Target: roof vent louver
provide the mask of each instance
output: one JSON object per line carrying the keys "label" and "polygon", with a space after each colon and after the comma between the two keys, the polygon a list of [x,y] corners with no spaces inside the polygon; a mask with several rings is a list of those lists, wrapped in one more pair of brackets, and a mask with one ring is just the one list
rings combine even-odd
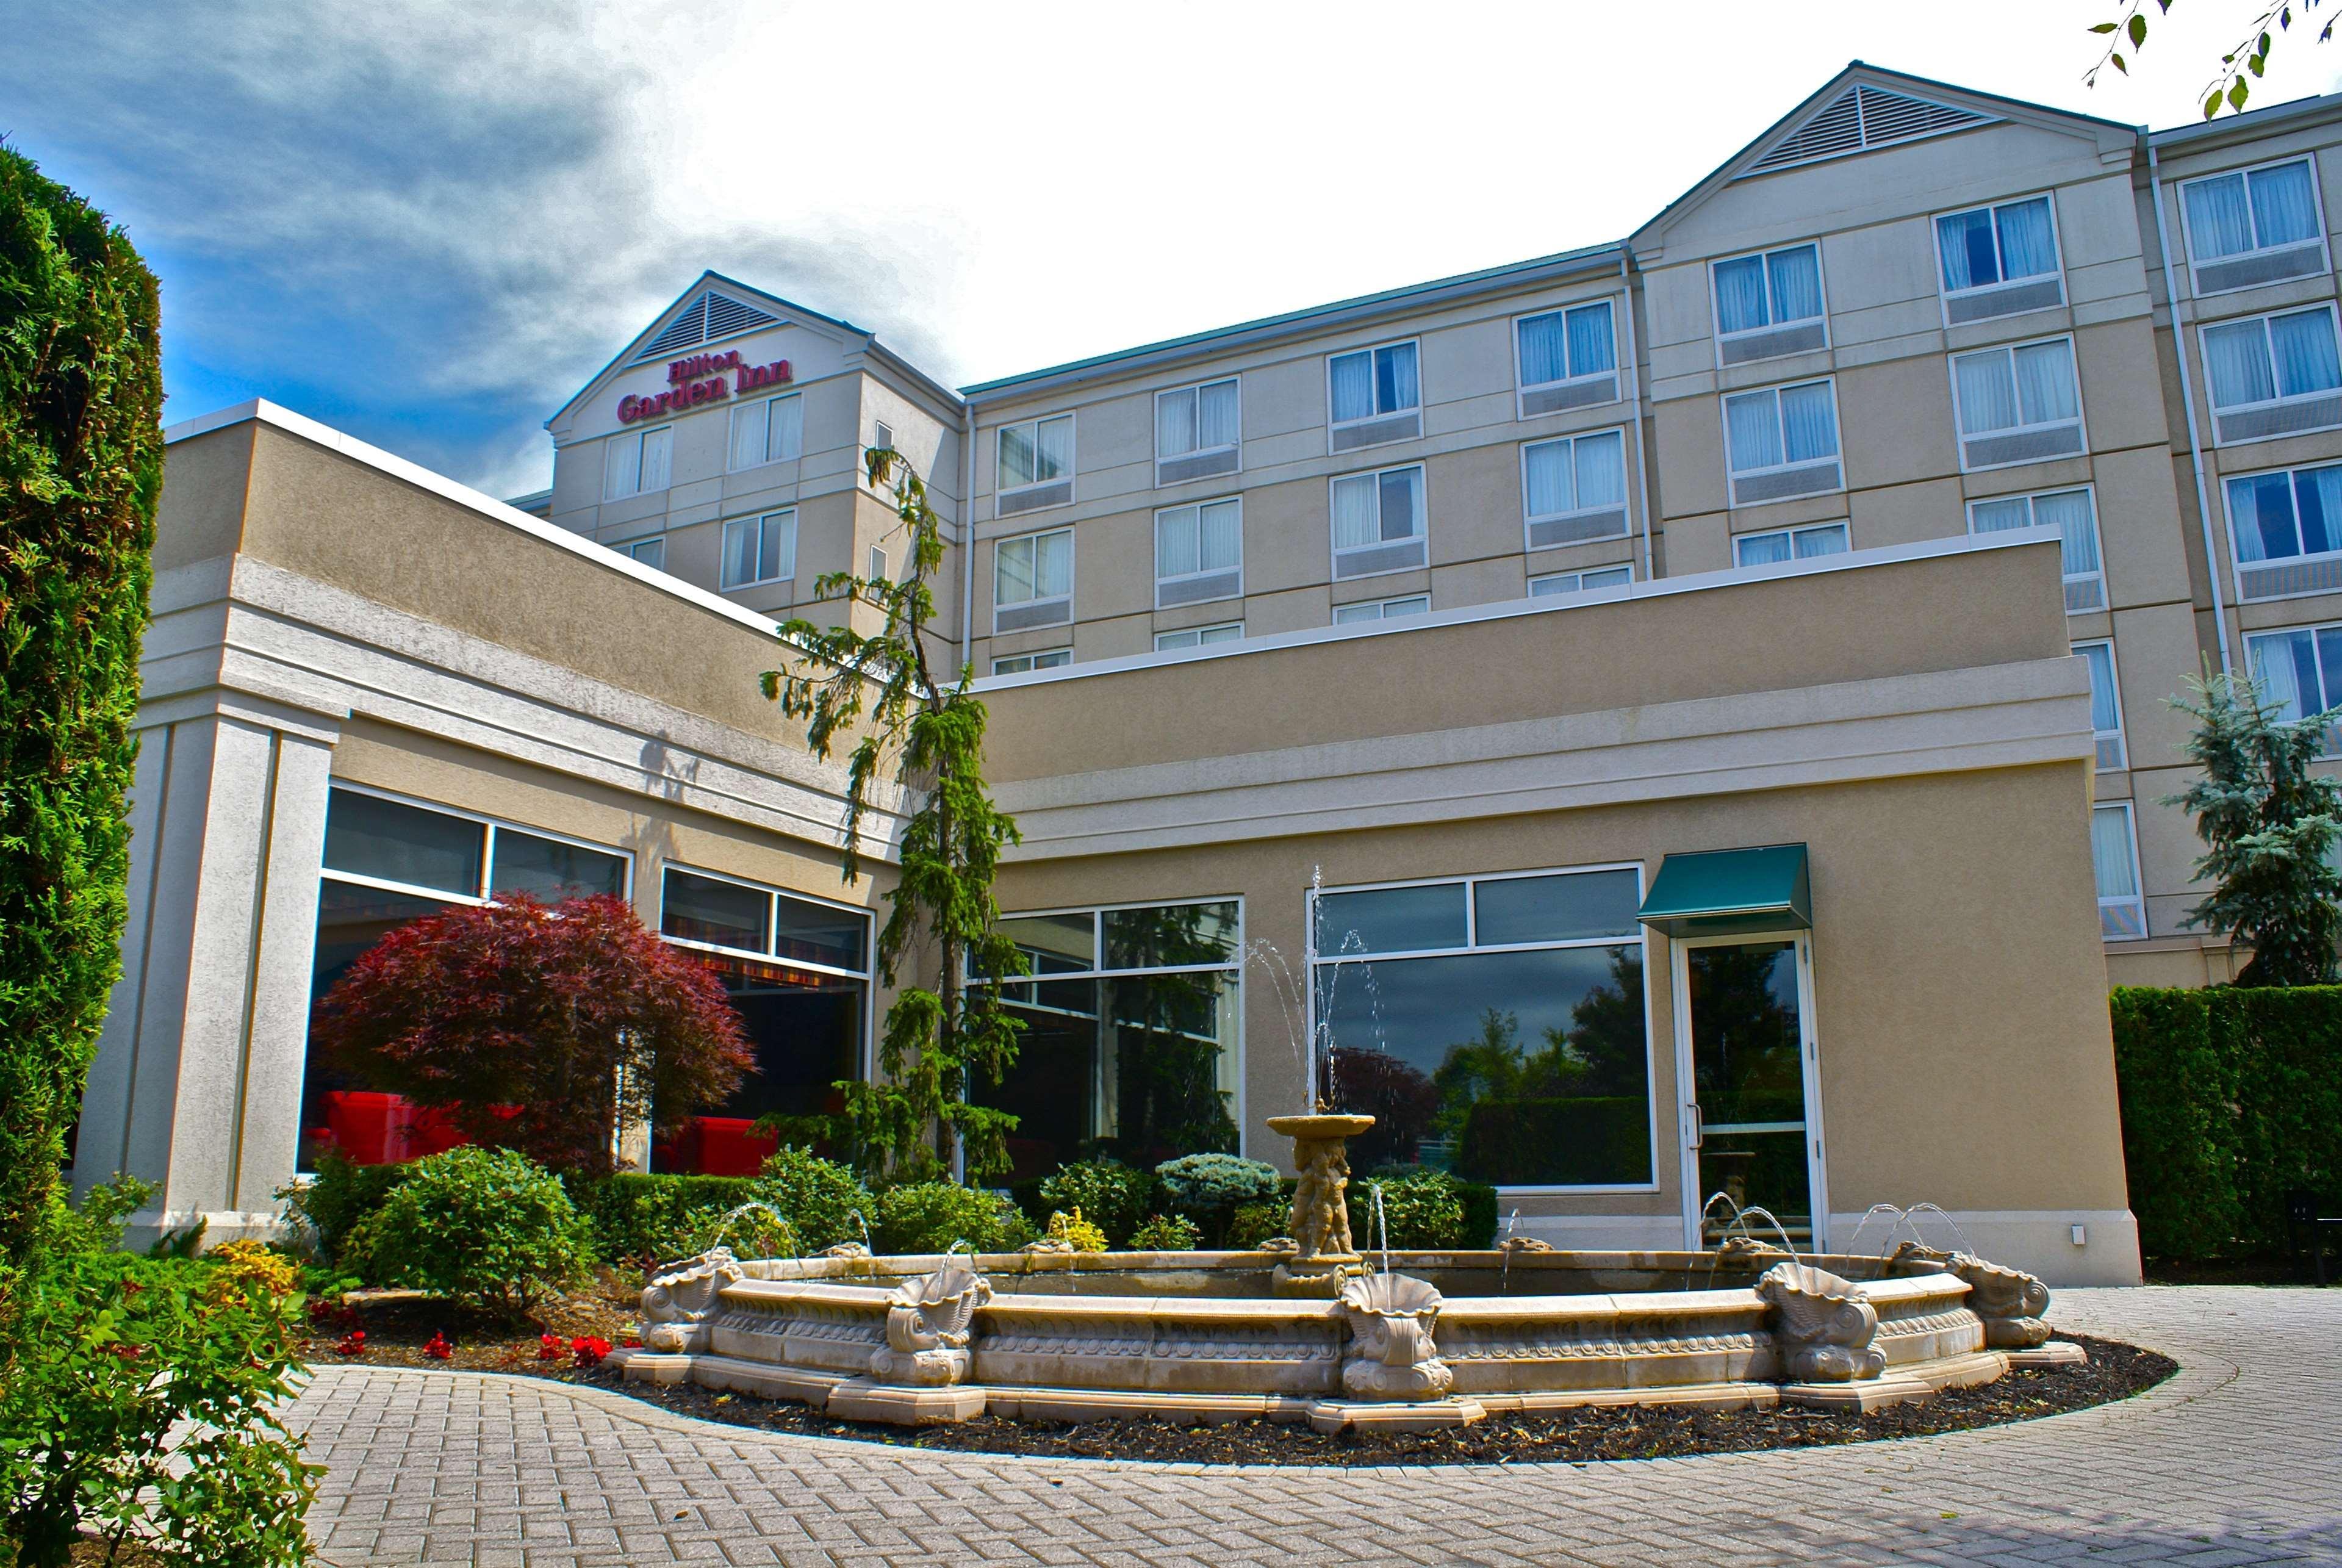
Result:
{"label": "roof vent louver", "polygon": [[1748,176],[1988,124],[1992,117],[1937,102],[1860,85],[1848,88],[1737,176]]}
{"label": "roof vent louver", "polygon": [[638,362],[666,357],[707,342],[776,324],[781,319],[770,313],[709,289],[696,298],[636,357]]}

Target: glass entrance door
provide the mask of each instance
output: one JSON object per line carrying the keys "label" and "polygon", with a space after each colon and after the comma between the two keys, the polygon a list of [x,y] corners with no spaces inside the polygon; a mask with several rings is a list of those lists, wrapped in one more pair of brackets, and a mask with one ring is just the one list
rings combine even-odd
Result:
{"label": "glass entrance door", "polygon": [[[1799,944],[1791,939],[1689,946],[1683,950],[1693,1101],[1687,1111],[1696,1188],[1688,1200],[1696,1209],[1720,1191],[1741,1208],[1763,1207],[1802,1245],[1812,1238],[1814,1208],[1807,1089],[1807,1036],[1800,981]],[[1730,1210],[1719,1203],[1701,1222],[1700,1242],[1715,1243],[1729,1222]]]}

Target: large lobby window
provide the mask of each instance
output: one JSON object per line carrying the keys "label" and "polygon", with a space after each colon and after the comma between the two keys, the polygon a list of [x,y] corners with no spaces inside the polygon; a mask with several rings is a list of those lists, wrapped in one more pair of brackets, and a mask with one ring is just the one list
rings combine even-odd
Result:
{"label": "large lobby window", "polygon": [[[625,853],[337,784],[329,797],[313,974],[313,1007],[359,956],[390,931],[418,918],[459,906],[483,904],[502,894],[525,893],[545,902],[590,894],[627,895],[631,860]],[[312,1168],[318,1151],[331,1146],[361,1164],[417,1158],[462,1141],[445,1118],[362,1084],[322,1060],[313,1047],[305,1068],[302,1099],[303,1168]]]}
{"label": "large lobby window", "polygon": [[1042,1174],[1068,1161],[1106,1154],[1144,1170],[1180,1154],[1238,1150],[1233,1100],[1239,1066],[1241,912],[1238,901],[1221,900],[1026,914],[1006,917],[999,927],[1026,955],[1033,977],[1006,983],[1004,1000],[1024,1025],[1016,1061],[999,1086],[976,1091],[988,1103],[1020,1118],[1008,1140],[1013,1181]]}
{"label": "large lobby window", "polygon": [[1646,1018],[1640,870],[1630,866],[1323,891],[1316,897],[1316,949],[1313,1006],[1332,1030],[1334,1097],[1339,1109],[1375,1113],[1378,1126],[1352,1146],[1355,1164],[1412,1161],[1514,1189],[1648,1189],[1653,1183],[1649,1047]]}
{"label": "large lobby window", "polygon": [[653,1150],[653,1169],[731,1175],[754,1174],[780,1141],[776,1134],[755,1130],[759,1117],[810,1119],[833,1115],[844,1108],[836,1082],[860,1077],[869,973],[869,916],[866,911],[822,902],[756,883],[669,865],[661,877],[660,931],[668,941],[694,950],[716,970],[747,1030],[758,1067],[728,1101],[693,1120],[675,1140]]}

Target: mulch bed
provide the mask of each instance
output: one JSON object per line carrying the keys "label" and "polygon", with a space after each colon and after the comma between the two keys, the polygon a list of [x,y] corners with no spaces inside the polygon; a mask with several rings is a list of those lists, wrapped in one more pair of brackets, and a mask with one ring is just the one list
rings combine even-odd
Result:
{"label": "mulch bed", "polygon": [[[524,1318],[505,1317],[413,1292],[353,1292],[341,1306],[314,1307],[304,1354],[312,1364],[361,1364],[532,1373],[573,1382],[586,1372],[572,1346],[578,1339],[598,1339],[616,1348],[626,1343],[638,1317],[639,1291],[625,1291],[613,1275],[586,1291],[547,1300]],[[426,1350],[436,1336],[450,1352],[443,1357]],[[556,1352],[544,1342],[548,1333],[562,1342]]]}

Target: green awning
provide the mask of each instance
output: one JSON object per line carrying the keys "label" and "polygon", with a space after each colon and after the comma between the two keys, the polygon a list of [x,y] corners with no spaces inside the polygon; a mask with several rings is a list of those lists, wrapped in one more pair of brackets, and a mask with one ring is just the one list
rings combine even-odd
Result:
{"label": "green awning", "polygon": [[1666,856],[1638,914],[1639,920],[1672,939],[1811,928],[1807,846],[1801,843]]}

